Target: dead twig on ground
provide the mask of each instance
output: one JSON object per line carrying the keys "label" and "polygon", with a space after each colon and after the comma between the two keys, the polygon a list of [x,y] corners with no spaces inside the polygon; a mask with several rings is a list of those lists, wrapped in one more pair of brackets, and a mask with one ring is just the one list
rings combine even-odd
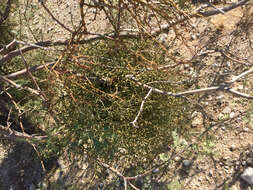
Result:
{"label": "dead twig on ground", "polygon": [[253,63],[251,63],[239,60],[233,58],[228,55],[223,51],[220,51],[224,56],[232,61],[234,61],[234,62],[242,64],[248,66],[253,66]]}

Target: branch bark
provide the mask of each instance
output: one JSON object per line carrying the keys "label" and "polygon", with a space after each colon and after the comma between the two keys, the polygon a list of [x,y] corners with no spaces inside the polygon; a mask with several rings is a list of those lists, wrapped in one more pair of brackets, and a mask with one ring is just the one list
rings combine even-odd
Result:
{"label": "branch bark", "polygon": [[1,125],[0,126],[0,139],[5,139],[18,141],[16,140],[34,140],[39,141],[47,139],[47,136],[42,136],[28,135],[27,133],[23,133],[13,130],[9,128],[9,129]]}
{"label": "branch bark", "polygon": [[56,62],[51,62],[49,63],[48,63],[40,65],[36,65],[28,68],[28,69],[26,68],[21,70],[14,73],[9,74],[2,77],[4,77],[10,79],[15,79],[25,74],[29,71],[30,72],[32,72],[40,70],[44,68],[53,66],[55,63]]}
{"label": "branch bark", "polygon": [[239,92],[231,88],[231,85],[238,80],[243,77],[249,74],[253,73],[253,68],[250,69],[244,72],[237,76],[233,79],[232,80],[218,86],[210,86],[212,87],[198,89],[190,90],[182,92],[174,93],[165,91],[158,89],[146,84],[144,84],[138,81],[135,77],[131,75],[127,75],[126,78],[129,78],[137,83],[137,85],[142,86],[146,88],[151,89],[155,92],[160,94],[177,97],[182,97],[187,95],[191,95],[199,93],[210,92],[219,90],[231,93],[238,96],[248,99],[253,99],[253,96]]}

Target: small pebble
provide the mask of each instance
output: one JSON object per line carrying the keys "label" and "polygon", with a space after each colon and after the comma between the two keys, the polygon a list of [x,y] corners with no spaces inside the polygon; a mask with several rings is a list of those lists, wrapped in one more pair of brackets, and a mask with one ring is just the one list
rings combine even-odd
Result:
{"label": "small pebble", "polygon": [[184,69],[185,69],[189,68],[189,64],[184,64]]}
{"label": "small pebble", "polygon": [[102,184],[101,182],[99,185],[99,188],[103,188],[104,186],[103,182]]}
{"label": "small pebble", "polygon": [[159,38],[159,42],[161,43],[165,43],[168,36],[168,35],[164,33],[160,35]]}
{"label": "small pebble", "polygon": [[202,177],[200,176],[198,179],[199,183],[200,182],[202,181]]}
{"label": "small pebble", "polygon": [[247,157],[253,158],[253,151],[251,153],[250,151],[247,155],[249,156]]}
{"label": "small pebble", "polygon": [[224,132],[226,128],[225,127],[221,127],[221,128]]}
{"label": "small pebble", "polygon": [[231,108],[230,107],[226,107],[222,112],[222,113],[227,114],[231,114]]}
{"label": "small pebble", "polygon": [[216,99],[223,99],[224,97],[224,95],[219,95],[221,96],[217,96]]}
{"label": "small pebble", "polygon": [[193,40],[197,39],[197,36],[193,34],[192,36],[191,34],[191,39]]}
{"label": "small pebble", "polygon": [[245,127],[244,129],[243,127],[243,132],[249,132],[249,128]]}
{"label": "small pebble", "polygon": [[246,162],[247,164],[248,165],[253,166],[253,158],[248,158]]}
{"label": "small pebble", "polygon": [[236,147],[233,143],[230,148],[230,151],[234,151],[236,148]]}
{"label": "small pebble", "polygon": [[152,172],[153,173],[158,173],[159,172],[159,168],[155,168],[157,169],[153,169]]}
{"label": "small pebble", "polygon": [[233,118],[235,116],[235,112],[231,112],[229,116],[231,118]]}
{"label": "small pebble", "polygon": [[191,163],[189,160],[185,160],[184,159],[183,164],[185,167],[189,167]]}
{"label": "small pebble", "polygon": [[253,185],[253,168],[252,167],[248,167],[248,169],[247,167],[243,173],[242,173],[240,177],[246,182],[250,185]]}

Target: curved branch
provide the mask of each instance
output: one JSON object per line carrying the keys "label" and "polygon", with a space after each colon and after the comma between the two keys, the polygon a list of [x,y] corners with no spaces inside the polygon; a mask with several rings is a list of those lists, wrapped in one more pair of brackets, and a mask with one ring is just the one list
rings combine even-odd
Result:
{"label": "curved branch", "polygon": [[226,83],[231,84],[235,82],[241,78],[249,74],[253,73],[253,68],[252,68],[248,70],[235,77],[233,77],[235,78],[230,81]]}

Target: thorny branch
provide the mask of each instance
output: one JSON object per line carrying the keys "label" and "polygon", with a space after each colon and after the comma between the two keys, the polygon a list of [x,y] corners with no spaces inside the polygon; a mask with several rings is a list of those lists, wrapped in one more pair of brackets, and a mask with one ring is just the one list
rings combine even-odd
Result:
{"label": "thorny branch", "polygon": [[206,88],[192,90],[176,93],[168,92],[158,89],[146,84],[144,84],[140,82],[135,78],[131,75],[127,75],[126,77],[131,79],[137,83],[137,84],[146,88],[150,89],[146,96],[144,98],[142,102],[139,110],[138,113],[135,118],[131,123],[134,127],[138,127],[136,124],[137,121],[139,117],[143,110],[144,103],[151,93],[153,91],[160,94],[177,97],[181,97],[198,93],[209,92],[220,90],[225,91],[227,91],[235,95],[248,99],[253,99],[253,96],[243,93],[237,91],[231,88],[230,86],[235,82],[241,78],[251,73],[253,73],[253,68],[251,69],[246,71],[235,77],[231,80],[222,85],[218,86],[214,86]]}

